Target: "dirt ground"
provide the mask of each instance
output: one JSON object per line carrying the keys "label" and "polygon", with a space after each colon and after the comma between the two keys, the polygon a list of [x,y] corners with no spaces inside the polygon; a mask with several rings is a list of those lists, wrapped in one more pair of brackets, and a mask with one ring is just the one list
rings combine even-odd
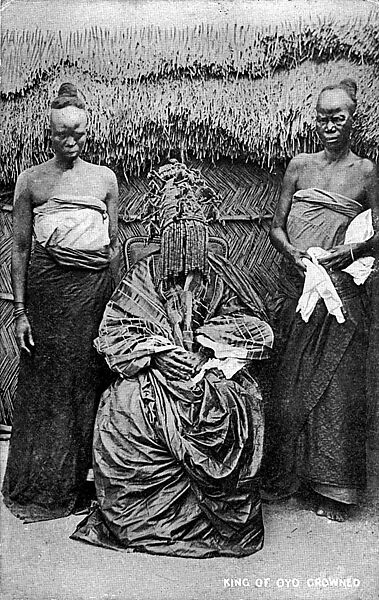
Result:
{"label": "dirt ground", "polygon": [[[365,502],[349,522],[338,524],[317,516],[293,499],[285,504],[264,505],[266,536],[264,550],[244,559],[190,559],[163,557],[137,553],[132,554],[93,547],[68,539],[82,517],[72,516],[64,519],[25,525],[17,519],[1,503],[2,595],[3,600],[285,600],[376,600],[379,596],[379,552],[378,499],[372,488]],[[1,472],[4,472],[8,442],[1,441]]]}

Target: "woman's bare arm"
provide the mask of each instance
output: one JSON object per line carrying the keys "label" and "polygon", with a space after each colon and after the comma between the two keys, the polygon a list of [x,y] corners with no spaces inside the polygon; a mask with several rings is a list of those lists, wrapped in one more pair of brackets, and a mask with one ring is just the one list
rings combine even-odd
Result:
{"label": "woman's bare arm", "polygon": [[107,206],[107,210],[109,218],[109,235],[110,241],[111,261],[110,265],[113,278],[116,283],[118,279],[119,265],[120,261],[118,243],[118,211],[119,195],[117,179],[115,174],[109,169],[107,169],[108,185],[107,195],[105,201]]}
{"label": "woman's bare arm", "polygon": [[307,253],[300,250],[293,246],[288,239],[287,230],[287,220],[291,207],[293,194],[297,191],[298,168],[301,157],[296,157],[290,161],[283,179],[281,195],[278,204],[272,223],[270,233],[270,239],[275,248],[287,258],[293,262],[302,271],[306,270],[301,258],[307,257]]}
{"label": "woman's bare arm", "polygon": [[374,236],[367,241],[362,243],[361,248],[356,250],[358,255],[363,256],[373,254],[377,254],[379,249],[379,188],[377,168],[371,161],[367,161],[366,168],[365,186],[367,202],[372,211],[372,217],[374,233]]}
{"label": "woman's bare arm", "polygon": [[119,196],[117,179],[115,174],[109,169],[107,169],[108,183],[108,187],[105,201],[107,206],[107,210],[109,218],[109,230],[110,244],[112,248],[116,248],[118,241],[118,206]]}
{"label": "woman's bare arm", "polygon": [[366,205],[372,209],[372,215],[374,232],[374,236],[364,242],[337,246],[330,250],[329,256],[324,259],[320,259],[320,263],[327,268],[340,270],[346,267],[355,260],[362,257],[377,254],[379,249],[379,197],[378,182],[376,168],[372,162],[366,159],[363,166],[364,170],[364,181],[366,196],[365,194]]}
{"label": "woman's bare arm", "polygon": [[25,312],[27,271],[30,257],[32,234],[32,201],[28,181],[28,173],[25,171],[19,175],[16,185],[14,198],[13,217],[13,237],[11,271],[12,285],[14,299],[16,323],[16,339],[21,350],[26,350],[29,354],[34,344],[30,325]]}

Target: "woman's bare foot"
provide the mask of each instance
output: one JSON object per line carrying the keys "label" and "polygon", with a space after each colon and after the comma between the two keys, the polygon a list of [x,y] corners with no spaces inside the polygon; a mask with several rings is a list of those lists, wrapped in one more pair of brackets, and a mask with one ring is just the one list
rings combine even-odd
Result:
{"label": "woman's bare foot", "polygon": [[338,522],[344,522],[348,518],[347,509],[346,505],[337,501],[325,497],[318,494],[318,499],[316,513],[318,516],[322,516],[327,518],[330,520]]}

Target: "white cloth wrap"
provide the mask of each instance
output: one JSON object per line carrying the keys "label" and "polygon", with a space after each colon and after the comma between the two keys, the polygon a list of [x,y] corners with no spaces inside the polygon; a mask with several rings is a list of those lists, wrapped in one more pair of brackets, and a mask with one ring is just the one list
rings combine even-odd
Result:
{"label": "white cloth wrap", "polygon": [[[372,237],[374,233],[372,222],[372,212],[370,208],[360,214],[352,220],[346,231],[345,240],[345,244],[352,244],[366,241]],[[363,257],[356,260],[343,270],[352,276],[356,285],[362,285],[367,279],[372,271],[375,258],[370,256],[368,257]]]}
{"label": "white cloth wrap", "polygon": [[230,379],[241,369],[245,366],[247,362],[246,358],[248,353],[246,348],[232,346],[213,341],[203,335],[199,335],[196,339],[201,346],[210,348],[214,351],[215,357],[207,361],[197,375],[192,379],[193,383],[197,383],[202,380],[206,371],[215,368],[223,372],[226,379]]}
{"label": "white cloth wrap", "polygon": [[[303,259],[306,269],[305,280],[302,294],[297,305],[297,312],[300,312],[304,321],[308,322],[311,315],[319,299],[323,299],[329,313],[335,316],[339,323],[346,322],[342,312],[342,302],[325,268],[318,263],[318,259],[328,256],[329,252],[318,247],[313,247],[306,250],[313,260],[307,259]],[[371,208],[361,213],[351,221],[346,231],[344,243],[349,244],[363,242],[371,238],[374,234],[372,223],[372,215]],[[352,276],[356,285],[362,285],[367,279],[371,273],[374,261],[374,257],[364,257],[356,260],[343,270]]]}
{"label": "white cloth wrap", "polygon": [[33,211],[34,215],[34,231],[37,241],[43,246],[56,245],[66,248],[95,251],[103,249],[109,245],[109,220],[105,203],[92,196],[75,198],[62,196],[58,198],[52,198],[42,205],[35,207]]}

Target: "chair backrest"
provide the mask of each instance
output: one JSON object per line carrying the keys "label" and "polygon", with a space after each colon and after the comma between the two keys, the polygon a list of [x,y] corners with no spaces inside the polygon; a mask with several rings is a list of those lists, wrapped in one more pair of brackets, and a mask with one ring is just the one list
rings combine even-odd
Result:
{"label": "chair backrest", "polygon": [[[126,270],[127,271],[139,260],[144,258],[158,251],[160,247],[160,242],[159,237],[149,241],[148,236],[133,236],[133,237],[125,241],[123,248],[124,261]],[[222,255],[224,258],[228,258],[229,251],[227,242],[223,238],[217,237],[209,237],[208,246],[209,251],[218,255]]]}

